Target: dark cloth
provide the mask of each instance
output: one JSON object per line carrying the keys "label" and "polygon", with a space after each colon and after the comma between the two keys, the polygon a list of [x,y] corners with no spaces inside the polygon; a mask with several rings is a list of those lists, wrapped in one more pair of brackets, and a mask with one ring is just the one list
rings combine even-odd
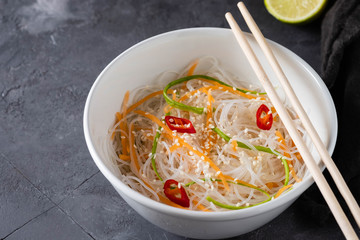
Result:
{"label": "dark cloth", "polygon": [[[334,100],[338,116],[339,126],[338,136],[333,158],[358,203],[360,203],[360,0],[337,0],[326,14],[322,22],[321,31],[322,77],[328,88]],[[334,221],[331,213],[318,191],[314,187],[306,192],[303,197],[305,207],[309,210],[310,214],[320,223],[326,224],[327,221]],[[336,189],[335,185],[332,183],[332,188],[337,195],[344,209],[345,204]],[[349,219],[351,215],[345,206]],[[329,175],[325,170],[327,177],[331,183]]]}
{"label": "dark cloth", "polygon": [[322,52],[322,77],[329,89],[334,99],[337,109],[340,122],[344,108],[348,106],[344,105],[345,98],[353,97],[349,96],[348,92],[355,89],[349,89],[349,84],[356,83],[356,79],[359,79],[360,68],[357,60],[359,59],[360,31],[360,0],[338,0],[327,13],[322,23],[321,54]]}
{"label": "dark cloth", "polygon": [[[336,148],[333,157],[344,177],[349,182],[356,177],[360,178],[360,0],[338,0],[328,12],[325,17],[322,24],[322,76],[332,95],[337,109],[339,124],[339,131]],[[356,190],[360,190],[360,186]]]}

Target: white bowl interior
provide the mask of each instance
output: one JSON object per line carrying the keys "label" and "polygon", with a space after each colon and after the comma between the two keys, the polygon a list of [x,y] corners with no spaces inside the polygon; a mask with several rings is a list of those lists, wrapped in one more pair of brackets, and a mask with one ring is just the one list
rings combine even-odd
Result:
{"label": "white bowl interior", "polygon": [[[123,53],[110,63],[98,77],[91,90],[86,103],[84,117],[84,128],[86,140],[91,154],[99,168],[117,190],[129,198],[159,210],[173,213],[190,212],[165,206],[144,197],[123,185],[116,177],[116,171],[111,163],[104,154],[102,144],[107,136],[108,130],[114,120],[114,113],[119,111],[124,94],[127,90],[131,90],[143,85],[150,85],[163,71],[180,71],[192,61],[203,56],[213,56],[218,59],[222,67],[245,81],[259,83],[254,73],[236,41],[230,29],[210,28],[196,28],[175,31],[157,36],[141,42]],[[336,114],[333,102],[323,82],[312,68],[292,52],[277,44],[270,41],[270,45],[301,102],[323,141],[331,153],[334,149],[337,133],[337,125]],[[279,86],[273,73],[252,36],[248,34],[247,37],[274,85]],[[298,187],[300,192],[296,194],[297,196],[313,183],[309,175]],[[296,188],[278,199],[278,205],[292,198],[285,195],[290,195]],[[259,213],[264,210],[260,204],[258,211],[250,209],[241,210],[245,215],[252,211]],[[201,216],[205,213],[195,213],[190,216]],[[224,216],[229,213],[218,213]],[[279,95],[284,95],[279,89]],[[267,203],[271,205],[274,201]]]}

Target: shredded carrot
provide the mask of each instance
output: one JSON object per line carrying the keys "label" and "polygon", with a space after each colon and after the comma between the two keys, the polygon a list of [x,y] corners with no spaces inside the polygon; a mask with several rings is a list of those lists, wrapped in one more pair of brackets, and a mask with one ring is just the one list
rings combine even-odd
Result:
{"label": "shredded carrot", "polygon": [[273,182],[269,182],[265,184],[270,190],[274,187],[274,186]]}
{"label": "shredded carrot", "polygon": [[302,157],[300,153],[296,153],[295,155],[298,160],[302,160]]}
{"label": "shredded carrot", "polygon": [[[216,85],[216,89],[222,90],[225,91],[227,90],[228,91],[241,96],[250,99],[255,99],[259,96],[255,96],[248,94],[244,93],[235,89],[234,87],[230,87],[220,84],[220,83],[205,79],[200,79],[202,80],[213,84]],[[265,98],[263,97],[259,98],[262,100],[265,100]],[[244,90],[249,91],[251,90],[249,90],[242,88]],[[215,89],[214,87],[213,89]]]}
{"label": "shredded carrot", "polygon": [[206,94],[207,96],[208,94],[208,101],[213,102],[214,100],[214,99],[211,95],[211,93],[209,96],[209,91],[211,90],[211,86],[208,90],[203,89],[207,87],[203,87],[197,90],[200,91]]}
{"label": "shredded carrot", "polygon": [[[276,132],[275,130],[275,134],[278,138],[279,143],[281,143],[280,147],[283,151],[283,153],[285,157],[289,158],[291,157],[289,153],[288,152],[288,148],[285,142],[285,140],[281,133],[277,130]],[[302,179],[298,177],[291,163],[293,161],[287,160],[286,160],[289,166],[290,172],[295,180],[297,181],[295,182],[301,182],[302,180]]]}
{"label": "shredded carrot", "polygon": [[194,74],[194,71],[198,64],[198,60],[196,60],[192,65],[189,70],[187,74],[187,76],[190,76]]}
{"label": "shredded carrot", "polygon": [[163,110],[165,114],[170,112],[170,111],[174,108],[169,105],[166,105]]}
{"label": "shredded carrot", "polygon": [[133,104],[128,108],[127,113],[131,112],[132,111],[137,107],[146,101],[158,95],[161,95],[163,91],[161,90],[154,92],[148,95],[142,99],[137,102]]}
{"label": "shredded carrot", "polygon": [[150,141],[153,141],[154,140],[154,136],[148,136],[146,135],[143,137]]}
{"label": "shredded carrot", "polygon": [[296,174],[295,170],[293,168],[290,164],[288,164],[290,169],[290,172],[294,178],[296,182],[301,182],[302,180],[302,178],[299,178]]}
{"label": "shredded carrot", "polygon": [[205,86],[187,93],[182,96],[179,100],[179,102],[181,102],[185,100],[190,97],[199,92],[203,92],[207,93],[208,90],[211,89],[212,86]]}
{"label": "shredded carrot", "polygon": [[254,99],[258,98],[254,96],[249,94],[246,94],[235,89],[230,87],[219,84],[216,84],[216,86],[213,86],[212,89],[218,89],[224,91],[228,91],[234,94],[250,99]]}
{"label": "shredded carrot", "polygon": [[[209,89],[206,93],[208,97],[207,110],[206,120],[206,124],[205,129],[207,129],[208,133],[208,137],[206,139],[203,144],[203,149],[207,155],[210,153],[211,149],[211,145],[213,145],[213,141],[215,138],[213,135],[215,134],[209,127],[212,121],[213,121],[212,118],[213,114],[212,103],[213,102],[215,101],[211,94],[211,89]],[[207,147],[205,146],[208,145]]]}
{"label": "shredded carrot", "polygon": [[117,132],[113,131],[111,136],[111,140],[115,140],[114,139],[116,133]]}
{"label": "shredded carrot", "polygon": [[265,184],[270,190],[275,187],[279,187],[277,186],[279,185],[274,182],[269,182]]}
{"label": "shredded carrot", "polygon": [[[298,152],[294,154],[297,159],[302,163],[303,163],[302,157],[300,153]],[[293,141],[291,139],[291,146],[294,147],[295,145]]]}
{"label": "shredded carrot", "polygon": [[188,210],[190,209],[181,206],[171,201],[167,198],[166,198],[159,194],[157,194],[159,197],[160,201],[168,205],[182,209],[184,209]]}
{"label": "shredded carrot", "polygon": [[236,140],[232,140],[231,143],[233,151],[237,151],[237,141]]}
{"label": "shredded carrot", "polygon": [[172,152],[181,147],[175,144],[169,148],[170,152]]}
{"label": "shredded carrot", "polygon": [[283,155],[288,158],[290,158],[290,154],[288,153],[288,149],[286,145],[285,140],[281,133],[279,133],[281,132],[277,130],[276,129],[275,134],[278,138],[278,142],[281,144],[280,147],[283,151]]}
{"label": "shredded carrot", "polygon": [[[173,202],[159,194],[158,193],[159,198],[161,201],[162,202],[168,205],[182,209],[184,209],[188,210],[190,209],[181,206]],[[200,204],[196,207],[199,209],[203,211],[210,212],[210,210],[209,210],[205,207],[202,205]],[[198,202],[194,200],[192,201],[194,205],[198,204]],[[149,187],[151,188],[150,185]],[[146,185],[148,185],[147,183]]]}
{"label": "shredded carrot", "polygon": [[126,114],[127,108],[129,106],[127,106],[129,98],[130,93],[131,92],[127,91],[124,96],[122,110],[123,115],[125,112]]}
{"label": "shredded carrot", "polygon": [[279,197],[284,191],[293,186],[293,184],[289,184],[289,185],[284,186],[280,189],[279,190],[274,197],[275,198]]}
{"label": "shredded carrot", "polygon": [[197,200],[193,199],[195,200],[192,200],[193,204],[196,205],[198,204],[197,208],[203,211],[207,212],[211,212],[211,211],[201,204],[199,204]]}
{"label": "shredded carrot", "polygon": [[[127,108],[127,106],[129,98],[129,91],[127,91],[124,96],[122,109],[120,125],[119,126],[120,130],[124,131],[122,132],[127,132],[127,124],[125,120]],[[122,152],[124,155],[128,155],[128,148],[129,150],[127,143],[127,138],[126,136],[122,136],[121,139],[122,148]],[[117,114],[117,118],[119,119],[120,118]]]}
{"label": "shredded carrot", "polygon": [[[115,114],[116,116],[116,120],[117,118],[116,124],[120,122],[122,118],[122,115],[118,112],[116,112]],[[112,133],[111,138],[111,140],[113,140],[115,136],[116,132],[115,130],[119,128],[120,127],[116,127]]]}
{"label": "shredded carrot", "polygon": [[119,154],[118,157],[123,160],[130,160],[130,156],[128,155]]}
{"label": "shredded carrot", "polygon": [[[128,108],[126,114],[127,112],[127,114],[131,112],[136,108],[146,101],[158,95],[161,95],[163,92],[163,90],[159,90],[159,91],[154,92],[146,96],[142,99],[132,105]],[[173,93],[173,90],[171,89],[169,89],[169,93]]]}
{"label": "shredded carrot", "polygon": [[119,112],[115,112],[117,113],[115,114],[118,122],[120,122],[122,118],[122,116]]}
{"label": "shredded carrot", "polygon": [[157,124],[158,125],[162,127],[167,134],[167,135],[164,136],[170,137],[177,139],[179,143],[183,146],[187,148],[195,154],[199,156],[203,161],[208,162],[213,169],[217,172],[220,172],[219,176],[223,183],[226,189],[229,190],[229,186],[224,177],[224,176],[218,166],[208,157],[199,151],[194,148],[189,144],[186,142],[181,138],[177,136],[172,135],[173,133],[163,122],[153,115],[149,113],[139,110],[134,111],[134,112],[147,118],[151,120]]}
{"label": "shredded carrot", "polygon": [[[276,109],[273,107],[271,107],[271,111],[273,114],[276,113]],[[278,115],[275,115],[274,119],[272,120],[277,121],[278,119]]]}
{"label": "shredded carrot", "polygon": [[176,98],[176,94],[174,90],[172,93],[172,98],[175,102]]}
{"label": "shredded carrot", "polygon": [[135,147],[133,129],[134,131],[134,125],[133,122],[130,126],[129,139],[130,150],[131,164],[133,164],[134,167],[135,165],[136,170],[135,174],[140,178],[140,174],[139,173],[140,167],[137,156]]}

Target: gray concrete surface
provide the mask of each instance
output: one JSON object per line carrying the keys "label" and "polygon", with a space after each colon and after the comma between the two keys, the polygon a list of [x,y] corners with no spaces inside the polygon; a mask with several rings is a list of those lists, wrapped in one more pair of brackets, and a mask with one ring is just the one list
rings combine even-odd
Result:
{"label": "gray concrete surface", "polygon": [[[15,0],[0,0],[0,239],[153,239],[179,239],[183,238],[161,230],[142,218],[125,203],[99,171],[93,162],[84,141],[82,125],[83,110],[88,91],[99,73],[116,56],[134,44],[154,35],[177,29],[192,27],[228,27],[223,14],[229,10],[240,20],[236,5],[237,1],[229,0],[196,0],[170,1],[152,0],[147,1],[135,0],[108,1],[94,0],[39,0],[35,1]],[[301,197],[295,204],[273,221],[259,229],[233,239],[336,239],[343,237],[334,220],[324,222],[310,216],[306,197]],[[247,0],[245,2],[265,36],[292,50],[306,61],[319,73],[320,67],[320,20],[306,26],[292,26],[278,22],[266,12],[262,0]],[[308,191],[318,192],[317,188]],[[242,21],[242,28],[247,29]]]}

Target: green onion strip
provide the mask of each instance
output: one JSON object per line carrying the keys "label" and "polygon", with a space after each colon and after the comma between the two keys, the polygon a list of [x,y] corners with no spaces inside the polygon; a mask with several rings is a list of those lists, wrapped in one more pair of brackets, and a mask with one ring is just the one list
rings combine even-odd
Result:
{"label": "green onion strip", "polygon": [[271,197],[259,203],[253,205],[245,206],[237,206],[224,204],[217,201],[213,199],[209,196],[207,196],[206,199],[210,202],[214,203],[215,205],[219,207],[228,209],[232,210],[236,210],[243,209],[255,206],[262,204],[271,200]]}
{"label": "green onion strip", "polygon": [[[234,87],[219,80],[215,78],[209,76],[203,75],[191,75],[193,76],[188,76],[175,80],[171,82],[165,87],[163,91],[163,95],[167,103],[172,107],[180,109],[186,111],[190,111],[198,114],[202,114],[204,112],[204,108],[200,107],[195,107],[184,104],[176,101],[172,99],[167,95],[167,91],[173,86],[193,79],[204,79],[216,82],[222,85],[229,87],[234,88]],[[259,93],[255,91],[250,91],[238,88],[235,88],[236,90],[244,93],[257,94],[262,95],[267,93]]]}
{"label": "green onion strip", "polygon": [[157,147],[158,141],[161,135],[162,126],[161,128],[160,126],[157,130],[153,143],[152,149],[151,152],[151,161],[153,169],[158,178],[162,181],[164,181],[163,180],[159,174],[157,170],[155,159]]}
{"label": "green onion strip", "polygon": [[[231,184],[235,184],[250,188],[255,189],[253,190],[257,190],[261,192],[269,197],[270,197],[269,193],[268,193],[264,190],[260,188],[256,187],[249,186],[249,185],[238,182],[230,181],[226,181]],[[188,187],[196,183],[197,182],[193,181],[191,182],[186,184],[185,187]],[[222,182],[222,180],[220,179],[210,179],[211,181]],[[203,178],[203,179],[200,180],[206,181],[207,180]]]}
{"label": "green onion strip", "polygon": [[[156,134],[154,138],[153,144],[151,152],[151,161],[153,169],[158,178],[163,182],[163,180],[157,170],[155,159],[157,147],[158,141],[161,135],[161,132],[162,128],[160,125],[157,130]],[[170,115],[170,112],[168,112],[164,114],[167,116]]]}

